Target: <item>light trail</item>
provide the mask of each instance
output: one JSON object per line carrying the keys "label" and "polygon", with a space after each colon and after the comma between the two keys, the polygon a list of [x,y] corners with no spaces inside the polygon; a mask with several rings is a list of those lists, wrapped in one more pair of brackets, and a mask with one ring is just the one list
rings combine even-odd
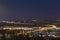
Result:
{"label": "light trail", "polygon": [[41,32],[45,30],[54,29],[56,29],[56,27],[54,26],[50,27],[46,27],[40,28],[36,30],[32,31],[28,31],[28,32],[24,34],[28,34],[29,33],[30,34],[32,32],[37,32],[37,31]]}

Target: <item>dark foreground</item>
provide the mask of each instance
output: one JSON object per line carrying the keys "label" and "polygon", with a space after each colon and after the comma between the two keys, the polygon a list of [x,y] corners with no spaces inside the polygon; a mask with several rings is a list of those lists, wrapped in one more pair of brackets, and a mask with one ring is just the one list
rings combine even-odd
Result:
{"label": "dark foreground", "polygon": [[22,36],[21,35],[19,36],[9,38],[5,38],[4,36],[4,38],[0,38],[0,40],[60,40],[60,38],[56,38],[50,37],[34,37]]}

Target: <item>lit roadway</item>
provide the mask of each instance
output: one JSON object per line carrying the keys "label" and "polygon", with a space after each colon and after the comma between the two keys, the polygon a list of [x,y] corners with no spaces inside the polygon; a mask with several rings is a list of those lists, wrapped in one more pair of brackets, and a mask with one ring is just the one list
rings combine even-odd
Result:
{"label": "lit roadway", "polygon": [[[24,31],[17,34],[25,34],[26,35],[31,33],[32,32],[37,32],[37,31],[41,32],[45,30],[52,29],[56,29],[56,26],[52,25],[51,27],[31,27],[33,28],[25,27],[1,27],[0,30],[11,30],[9,31],[17,30],[21,30],[19,31],[23,30]],[[26,32],[25,33],[25,31],[26,31]]]}
{"label": "lit roadway", "polygon": [[[56,29],[56,26],[51,26],[53,27],[43,27],[33,31],[28,31],[27,33],[36,32],[38,31],[41,32],[45,30],[54,29]],[[25,33],[25,34],[26,34],[26,33]]]}

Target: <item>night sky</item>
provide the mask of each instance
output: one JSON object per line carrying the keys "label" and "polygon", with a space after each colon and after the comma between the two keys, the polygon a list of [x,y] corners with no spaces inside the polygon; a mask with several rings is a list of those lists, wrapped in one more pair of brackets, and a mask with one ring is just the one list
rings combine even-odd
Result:
{"label": "night sky", "polygon": [[0,19],[7,20],[12,19],[16,20],[17,18],[17,20],[24,19],[60,19],[60,2],[56,0],[0,0]]}

